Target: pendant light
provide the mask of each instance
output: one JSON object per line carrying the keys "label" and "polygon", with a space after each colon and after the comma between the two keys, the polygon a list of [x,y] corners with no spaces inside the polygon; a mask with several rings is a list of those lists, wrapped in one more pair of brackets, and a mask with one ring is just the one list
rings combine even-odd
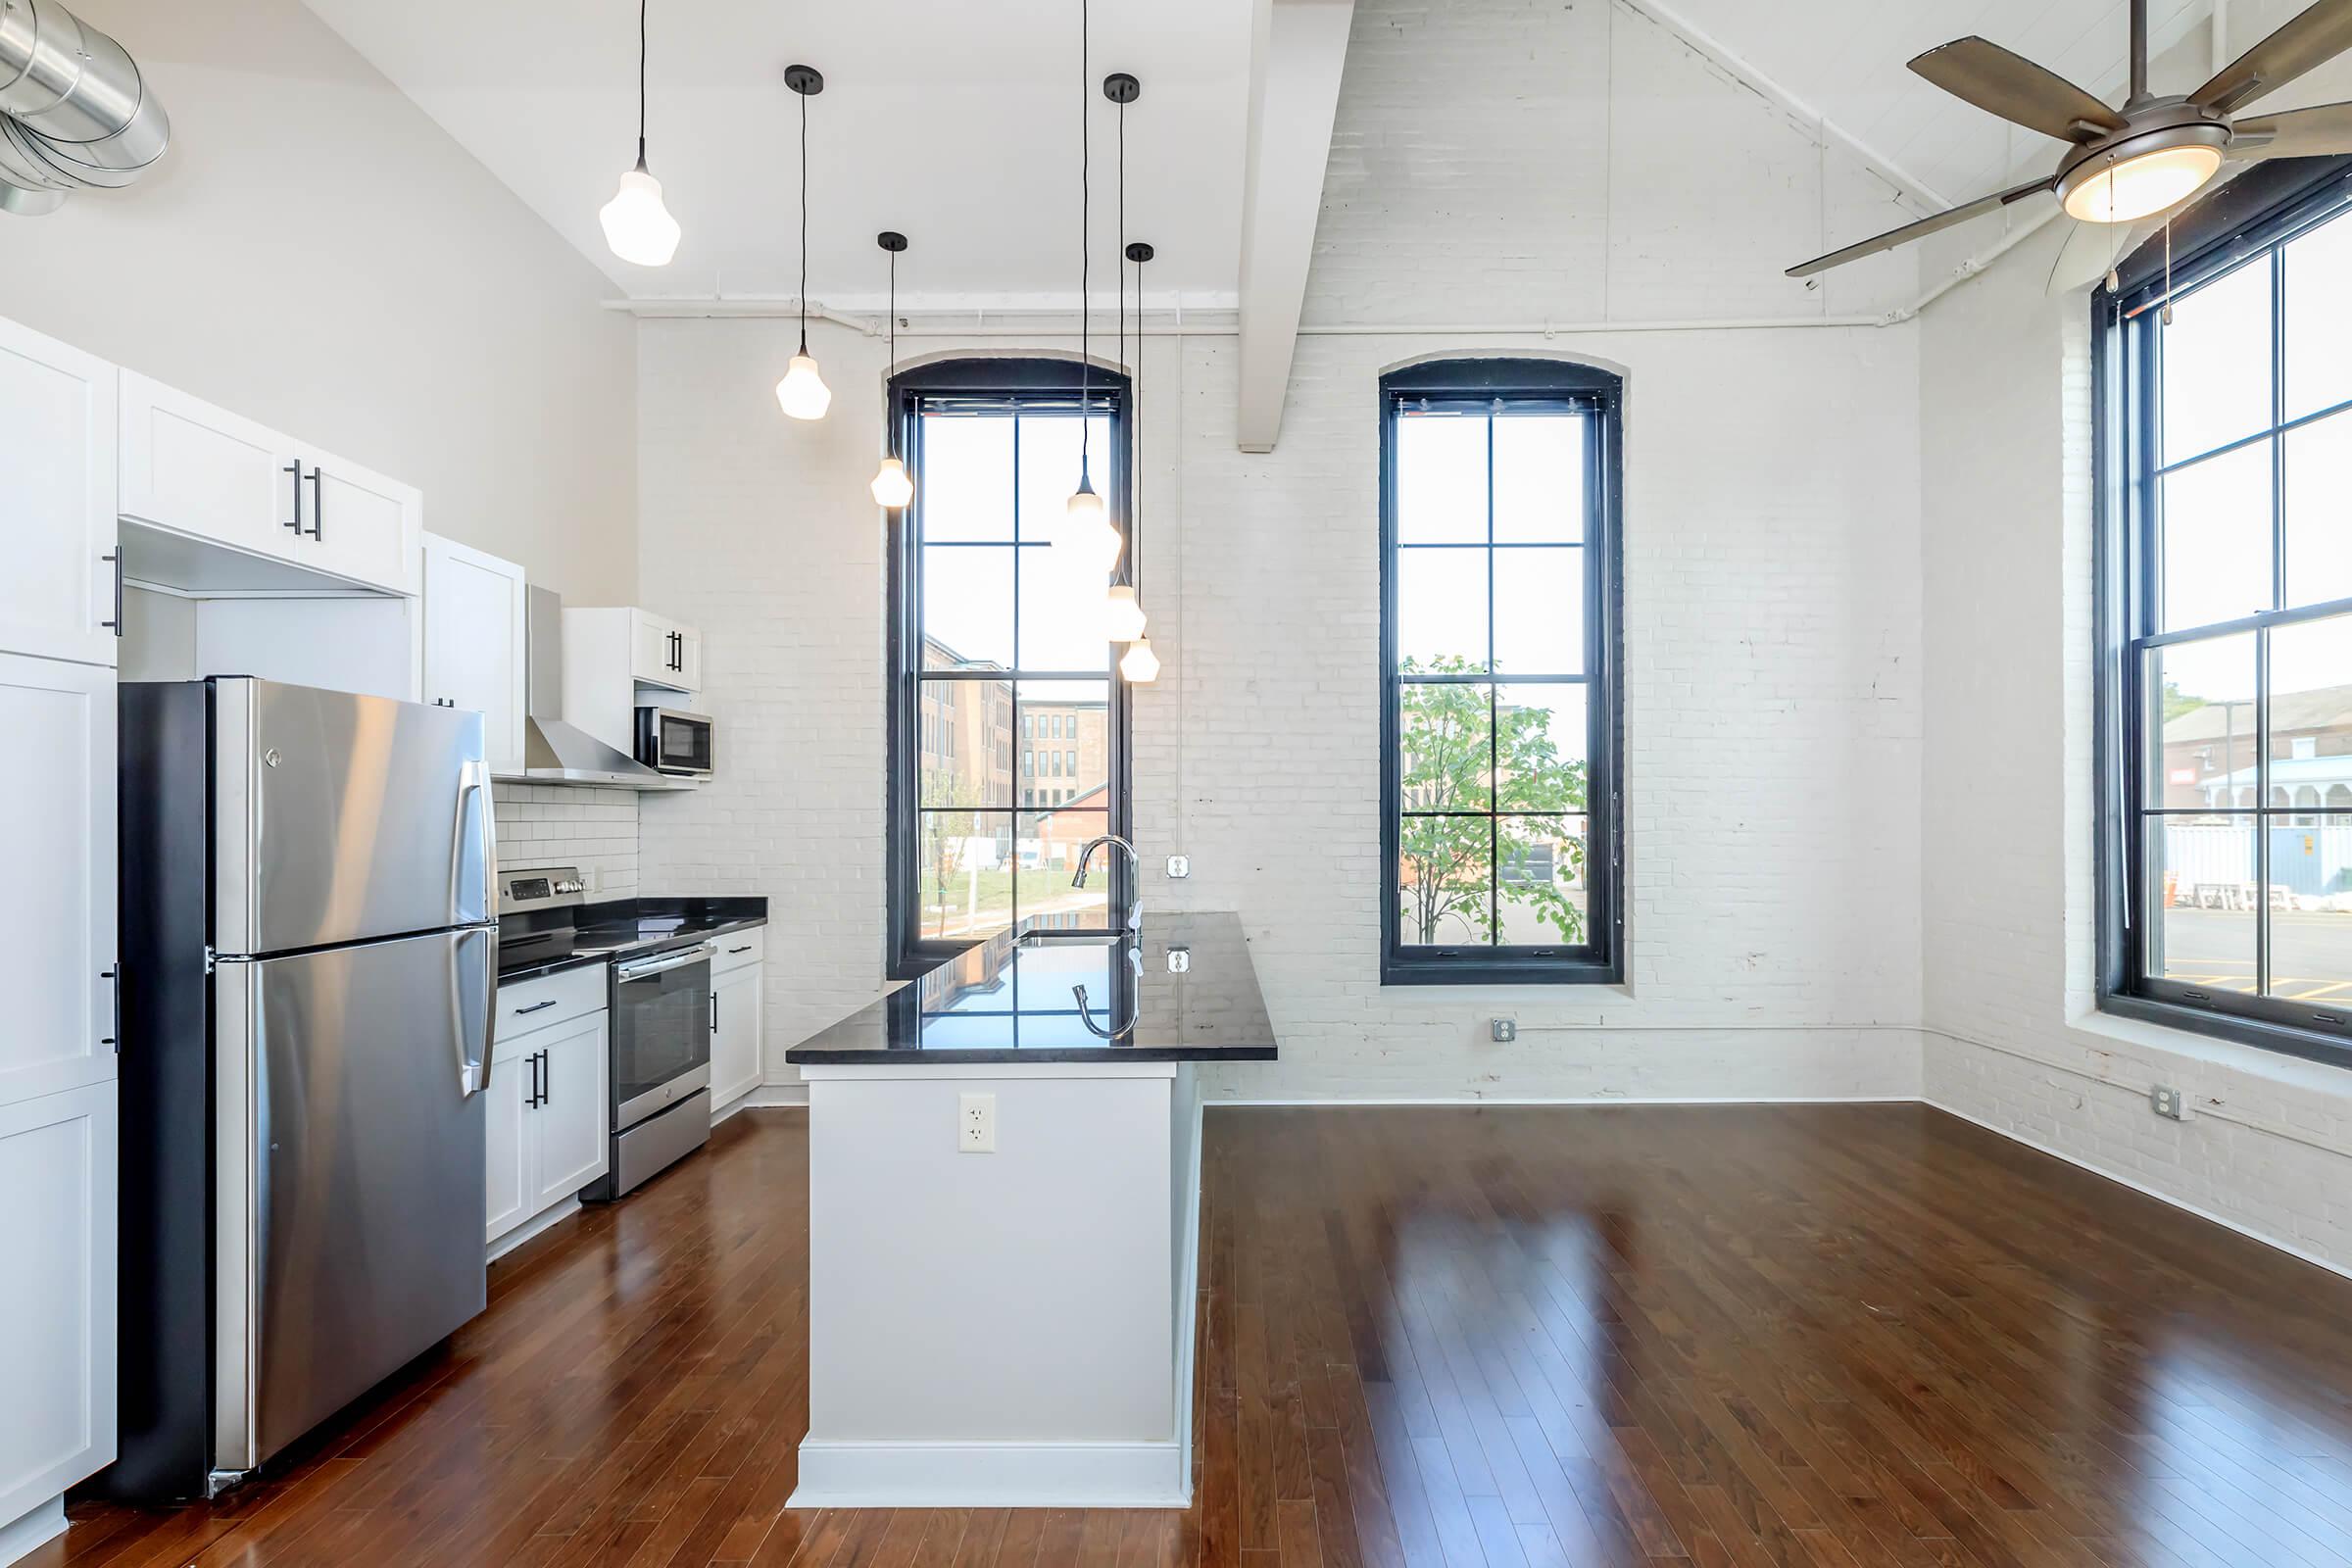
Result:
{"label": "pendant light", "polygon": [[1078,486],[1069,498],[1054,548],[1067,556],[1066,564],[1078,583],[1098,582],[1114,567],[1123,545],[1117,531],[1109,522],[1103,499],[1093,487],[1090,468],[1091,396],[1091,146],[1089,134],[1091,48],[1089,0],[1081,0],[1081,288],[1079,310],[1081,333],[1081,465]]}
{"label": "pendant light", "polygon": [[801,265],[799,305],[800,346],[774,390],[784,415],[807,421],[824,417],[832,397],[808,347],[807,328],[808,228],[808,100],[824,89],[821,74],[806,64],[787,67],[784,81],[801,99],[801,159],[800,213]]}
{"label": "pendant light", "polygon": [[[1152,245],[1137,240],[1125,246],[1124,259],[1136,263],[1137,323],[1137,354],[1132,375],[1130,414],[1135,435],[1132,445],[1136,460],[1131,484],[1130,530],[1132,537],[1128,593],[1137,596],[1136,635],[1119,662],[1120,675],[1130,684],[1148,684],[1154,681],[1161,666],[1144,630],[1140,594],[1143,558],[1141,535],[1143,462],[1143,425],[1141,417],[1141,388],[1143,376],[1143,304],[1144,300],[1143,266],[1155,255]],[[1122,270],[1122,305],[1124,298],[1124,277]]]}
{"label": "pendant light", "polygon": [[[1127,552],[1128,569],[1107,589],[1102,613],[1103,628],[1109,642],[1132,643],[1144,637],[1148,620],[1130,576],[1136,553],[1132,548]],[[1118,107],[1117,202],[1116,238],[1122,245],[1125,240],[1124,212],[1125,160],[1124,118],[1126,106],[1140,97],[1140,81],[1130,74],[1115,73],[1105,77],[1102,90]],[[1126,267],[1123,259],[1119,265],[1116,361],[1123,368],[1128,368],[1126,333]],[[1131,396],[1125,425],[1133,431],[1136,406]],[[1135,512],[1131,503],[1129,518],[1130,534],[1134,529]],[[1130,472],[1130,497],[1134,495],[1135,477]],[[1131,435],[1127,444],[1131,454],[1137,445]],[[1138,360],[1141,339],[1139,310]]]}
{"label": "pendant light", "polygon": [[[912,485],[898,451],[899,422],[895,410],[887,421],[886,454],[869,488],[875,503],[889,511],[906,507],[912,498]],[[890,372],[895,373],[895,275],[897,256],[907,248],[906,236],[895,231],[884,231],[877,236],[878,246],[889,255],[889,345]]]}
{"label": "pendant light", "polygon": [[681,235],[680,226],[663,206],[661,184],[649,172],[646,156],[646,110],[647,0],[640,0],[639,137],[636,165],[622,175],[615,195],[599,211],[599,220],[611,251],[620,259],[639,266],[658,267],[670,263]]}

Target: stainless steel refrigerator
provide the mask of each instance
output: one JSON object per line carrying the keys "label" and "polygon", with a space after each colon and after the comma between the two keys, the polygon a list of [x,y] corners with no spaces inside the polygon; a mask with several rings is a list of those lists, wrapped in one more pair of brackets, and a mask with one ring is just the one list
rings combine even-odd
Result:
{"label": "stainless steel refrigerator", "polygon": [[479,713],[240,677],[120,688],[122,912],[121,1444],[107,1489],[139,1499],[212,1494],[251,1473],[479,1312],[485,1304],[483,1091],[489,1076],[497,954],[494,827]]}

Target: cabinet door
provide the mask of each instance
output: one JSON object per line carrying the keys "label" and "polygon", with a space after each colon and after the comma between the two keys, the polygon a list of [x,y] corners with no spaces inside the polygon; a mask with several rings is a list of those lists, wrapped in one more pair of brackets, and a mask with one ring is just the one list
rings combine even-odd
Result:
{"label": "cabinet door", "polygon": [[759,1086],[762,1076],[761,1026],[763,991],[763,967],[756,963],[713,977],[714,1026],[711,1058],[711,1102],[715,1109]]}
{"label": "cabinet door", "polygon": [[675,689],[678,679],[678,658],[674,627],[664,619],[640,611],[631,612],[631,674],[636,682]]}
{"label": "cabinet door", "polygon": [[309,566],[396,592],[415,594],[420,590],[421,500],[416,490],[331,456],[312,454],[305,479],[308,503],[304,535],[296,557]]}
{"label": "cabinet door", "polygon": [[117,792],[115,677],[109,668],[51,660],[0,655],[0,732],[32,749],[25,763],[0,771],[0,818],[9,836],[7,896],[0,900],[0,994],[11,1001],[0,1031],[0,1105],[115,1077]]}
{"label": "cabinet door", "polygon": [[109,1081],[0,1107],[0,1250],[13,1284],[0,1295],[0,1518],[14,1519],[112,1461],[116,1451],[117,1222],[119,1131],[116,1085]]}
{"label": "cabinet door", "polygon": [[494,773],[518,773],[523,767],[525,694],[524,641],[525,584],[521,566],[435,536],[424,539],[424,700],[483,712],[488,764]]}
{"label": "cabinet door", "polygon": [[0,575],[0,651],[114,665],[118,661],[116,575],[117,370],[112,365],[0,318],[0,472],[7,487],[7,568]]}
{"label": "cabinet door", "polygon": [[534,1062],[526,1055],[494,1057],[489,1085],[479,1097],[484,1103],[486,1159],[486,1241],[494,1241],[531,1216],[534,1185],[527,1132]]}
{"label": "cabinet door", "polygon": [[530,1048],[545,1053],[543,1074],[544,1102],[530,1113],[536,1145],[537,1169],[535,1193],[529,1205],[534,1213],[570,1196],[608,1171],[611,1116],[607,1091],[608,1050],[607,1015],[602,1012],[540,1032]]}
{"label": "cabinet door", "polygon": [[268,556],[290,558],[295,554],[297,511],[300,485],[290,442],[268,428],[126,370],[120,375],[120,510],[125,515]]}
{"label": "cabinet door", "polygon": [[689,693],[700,692],[700,654],[701,642],[699,632],[689,628],[677,627],[678,668],[674,676],[674,683],[681,689]]}

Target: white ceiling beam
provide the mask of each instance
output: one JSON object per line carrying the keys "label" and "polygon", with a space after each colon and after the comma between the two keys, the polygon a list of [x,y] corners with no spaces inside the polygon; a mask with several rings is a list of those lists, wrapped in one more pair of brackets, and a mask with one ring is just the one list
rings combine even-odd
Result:
{"label": "white ceiling beam", "polygon": [[1252,28],[1250,113],[1247,138],[1238,296],[1239,339],[1238,442],[1244,452],[1270,452],[1278,439],[1311,260],[1354,0],[1256,0]]}

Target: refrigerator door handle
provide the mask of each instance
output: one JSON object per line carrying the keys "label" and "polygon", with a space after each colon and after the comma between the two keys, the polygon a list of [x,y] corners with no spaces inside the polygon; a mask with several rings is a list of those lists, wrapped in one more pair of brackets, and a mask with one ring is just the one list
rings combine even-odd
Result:
{"label": "refrigerator door handle", "polygon": [[[458,940],[451,945],[452,1036],[455,1043],[461,1095],[465,1099],[485,1091],[490,1085],[494,1048],[496,1008],[496,976],[499,934],[495,927],[486,927],[458,932]],[[481,940],[484,957],[478,984],[482,1003],[478,1031],[464,1016],[466,992],[464,956],[477,938]],[[468,1043],[478,1034],[479,1048],[469,1055]]]}
{"label": "refrigerator door handle", "polygon": [[495,920],[497,916],[496,838],[487,765],[479,759],[468,759],[461,765],[450,863],[450,907],[452,920],[465,921],[469,917],[460,895],[466,858],[465,838],[468,803],[478,801],[478,848],[482,873],[480,909],[476,919]]}

